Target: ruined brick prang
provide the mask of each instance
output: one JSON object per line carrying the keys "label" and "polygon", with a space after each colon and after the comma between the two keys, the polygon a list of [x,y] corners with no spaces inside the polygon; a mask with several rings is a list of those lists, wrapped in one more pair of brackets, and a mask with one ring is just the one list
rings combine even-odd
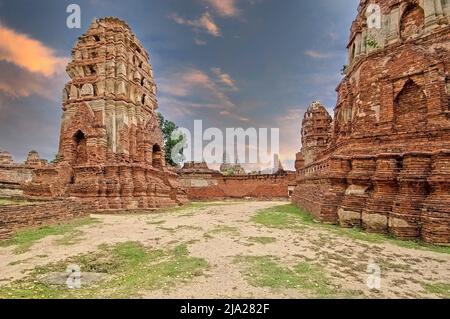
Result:
{"label": "ruined brick prang", "polygon": [[29,152],[27,159],[24,163],[15,163],[12,156],[9,152],[0,150],[0,197],[23,197],[22,185],[32,180],[33,172],[34,169],[47,165],[47,161],[40,158],[38,152],[34,151]]}
{"label": "ruined brick prang", "polygon": [[148,209],[179,204],[186,201],[186,194],[179,186],[176,174],[168,170],[165,163],[164,144],[157,116],[156,86],[149,60],[149,55],[126,23],[116,18],[103,18],[93,22],[86,34],[80,37],[72,52],[72,60],[67,67],[67,72],[71,79],[63,90],[63,111],[57,164],[35,170],[35,176],[32,182],[24,187],[28,196],[49,198],[70,197],[76,198],[92,207],[99,209]]}
{"label": "ruined brick prang", "polygon": [[[328,117],[316,112],[314,117],[321,120],[311,126],[308,111],[303,132],[304,143],[302,151],[297,155],[297,184],[293,201],[322,221],[329,223],[338,223],[344,227],[360,226],[371,232],[387,232],[404,239],[421,238],[427,242],[445,244],[450,244],[450,12],[450,1],[444,0],[403,1],[397,0],[363,0],[360,4],[357,17],[352,26],[349,47],[349,64],[346,68],[346,75],[337,88],[338,98],[329,140],[323,147],[318,141],[326,141],[326,126],[323,119]],[[322,147],[311,152],[311,141]],[[317,129],[324,135],[319,137]]]}

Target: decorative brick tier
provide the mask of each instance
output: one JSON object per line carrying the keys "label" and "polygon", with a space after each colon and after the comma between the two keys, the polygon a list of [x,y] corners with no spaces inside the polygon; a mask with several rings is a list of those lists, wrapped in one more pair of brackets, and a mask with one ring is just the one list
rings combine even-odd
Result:
{"label": "decorative brick tier", "polygon": [[427,176],[430,174],[431,154],[427,153],[412,153],[404,156],[402,164],[403,167],[398,177],[399,190],[394,202],[393,210],[389,217],[389,231],[398,238],[409,239],[420,237],[421,227],[421,212],[422,206],[428,194]]}
{"label": "decorative brick tier", "polygon": [[362,212],[367,202],[372,190],[372,183],[371,178],[376,168],[376,164],[373,157],[358,157],[351,160],[352,169],[347,176],[347,182],[348,186],[346,190],[342,201],[338,209],[339,222],[342,227],[353,227],[362,225]]}
{"label": "decorative brick tier", "polygon": [[450,187],[450,151],[442,151],[435,154],[432,158],[432,170],[427,180],[431,190],[423,205],[421,216],[422,230],[421,234],[423,239],[428,242],[449,243],[450,241],[450,195],[449,191]]}
{"label": "decorative brick tier", "polygon": [[376,164],[376,170],[372,178],[373,187],[373,191],[368,200],[366,208],[362,211],[362,227],[369,232],[384,233],[388,232],[388,218],[390,213],[392,212],[395,196],[398,192],[397,178],[399,169],[399,154],[381,154],[377,157]]}

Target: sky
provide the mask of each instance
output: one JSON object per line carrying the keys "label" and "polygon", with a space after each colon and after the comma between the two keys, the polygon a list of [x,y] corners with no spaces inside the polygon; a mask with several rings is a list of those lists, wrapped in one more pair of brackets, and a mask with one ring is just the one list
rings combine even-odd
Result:
{"label": "sky", "polygon": [[[203,128],[280,128],[280,156],[285,168],[293,169],[295,155],[301,148],[300,128],[304,112],[312,101],[319,100],[332,112],[336,102],[336,88],[341,78],[340,70],[347,61],[347,44],[351,22],[356,16],[358,0],[82,0],[0,0],[0,149],[9,151],[17,162],[23,161],[30,150],[37,150],[43,158],[53,160],[58,148],[61,113],[62,90],[68,78],[64,71],[77,38],[85,32],[95,17],[116,16],[126,21],[149,52],[158,88],[159,111],[179,126],[192,129],[194,120],[203,120]],[[81,9],[81,29],[70,29],[65,25],[69,14],[65,11],[69,4],[78,4]]]}

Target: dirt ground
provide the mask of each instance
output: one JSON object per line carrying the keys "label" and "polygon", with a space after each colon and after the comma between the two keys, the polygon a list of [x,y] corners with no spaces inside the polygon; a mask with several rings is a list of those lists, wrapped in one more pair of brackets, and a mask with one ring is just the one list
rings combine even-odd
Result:
{"label": "dirt ground", "polygon": [[[112,245],[125,242],[138,242],[153,249],[166,249],[186,243],[190,256],[205,259],[209,266],[201,275],[179,283],[170,288],[142,291],[141,297],[148,298],[301,298],[318,297],[301,287],[253,281],[251,265],[236,260],[243,257],[268,257],[282,267],[290,267],[302,262],[308,262],[320,266],[324,275],[330,280],[334,293],[327,297],[347,298],[440,298],[448,296],[438,290],[426,289],[427,284],[442,283],[446,288],[450,282],[450,254],[401,247],[390,242],[372,243],[340,235],[325,228],[307,225],[299,228],[276,228],[256,223],[253,218],[260,210],[287,204],[287,202],[218,202],[190,207],[179,210],[148,215],[94,215],[101,222],[80,228],[81,234],[69,246],[56,243],[63,235],[45,237],[33,244],[28,252],[18,255],[13,246],[0,248],[0,286],[7,285],[14,281],[25,277],[36,267],[63,260],[73,256],[97,251],[102,244]],[[379,265],[381,272],[381,286],[379,290],[368,289],[368,266],[371,262]]]}

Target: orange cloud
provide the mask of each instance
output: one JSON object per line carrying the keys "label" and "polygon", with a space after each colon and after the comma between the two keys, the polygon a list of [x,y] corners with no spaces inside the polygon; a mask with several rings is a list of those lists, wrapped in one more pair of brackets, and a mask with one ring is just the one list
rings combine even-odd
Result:
{"label": "orange cloud", "polygon": [[53,101],[59,100],[64,83],[67,81],[67,76],[63,72],[52,77],[49,77],[39,73],[34,73],[7,61],[0,61],[0,94],[4,93],[4,97],[14,98],[26,97],[34,95],[40,96]]}
{"label": "orange cloud", "polygon": [[220,37],[221,33],[220,29],[213,19],[211,15],[206,11],[199,19],[191,20],[183,18],[175,14],[171,15],[172,20],[181,25],[186,25],[192,27],[196,32],[201,31],[205,32],[211,35],[216,37]]}
{"label": "orange cloud", "polygon": [[219,15],[226,17],[232,17],[238,15],[239,11],[236,5],[237,0],[205,0],[208,4],[212,6]]}
{"label": "orange cloud", "polygon": [[12,63],[25,69],[28,71],[41,74],[45,76],[50,76],[56,73],[63,71],[68,59],[56,56],[54,50],[46,46],[39,41],[32,38],[25,34],[19,33],[14,30],[0,24],[0,60],[6,61]]}
{"label": "orange cloud", "polygon": [[222,72],[223,71],[219,68],[214,68],[213,67],[212,72],[219,80],[222,84],[224,84],[230,88],[234,91],[238,91],[238,89],[235,83],[235,82],[229,74]]}

